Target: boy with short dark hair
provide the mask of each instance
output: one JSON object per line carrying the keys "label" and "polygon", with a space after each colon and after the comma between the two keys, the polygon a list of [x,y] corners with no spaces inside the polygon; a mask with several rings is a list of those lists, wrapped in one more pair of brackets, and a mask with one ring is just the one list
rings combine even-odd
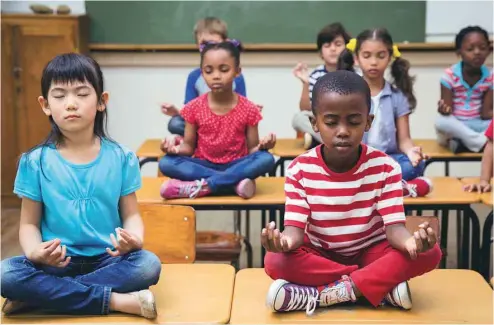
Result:
{"label": "boy with short dark hair", "polygon": [[329,72],[336,70],[339,56],[351,38],[341,23],[337,22],[326,26],[317,34],[317,48],[320,56],[324,63],[316,68],[310,75],[307,75],[307,65],[299,63],[294,70],[294,75],[303,83],[303,90],[299,104],[301,112],[296,113],[292,121],[292,127],[297,131],[305,133],[305,142],[304,146],[307,150],[312,145],[314,140],[319,143],[321,142],[320,136],[312,130],[309,119],[312,115],[311,110],[311,101],[313,88],[317,80]]}
{"label": "boy with short dark hair", "polygon": [[368,131],[372,123],[370,90],[365,80],[354,72],[342,70],[328,73],[319,79],[313,89],[312,111],[314,116],[310,118],[314,131],[320,132],[322,144],[297,157],[288,167],[285,186],[286,202],[284,221],[285,230],[281,233],[272,222],[261,232],[261,242],[268,252],[265,258],[265,271],[274,281],[268,292],[267,303],[272,310],[278,312],[306,310],[309,315],[318,307],[324,307],[343,302],[354,302],[360,297],[366,298],[372,305],[377,306],[384,300],[392,305],[407,309],[413,307],[407,281],[434,269],[442,258],[434,230],[426,223],[421,224],[418,231],[410,234],[406,228],[403,201],[404,193],[400,165],[384,153],[362,143],[363,133]]}
{"label": "boy with short dark hair", "polygon": [[[212,42],[222,42],[228,40],[227,24],[222,20],[215,17],[207,17],[198,21],[194,27],[194,38],[199,49],[202,43]],[[189,73],[187,80],[184,104],[185,104],[205,93],[209,92],[210,90],[203,78],[200,68],[196,68]],[[178,108],[174,105],[169,103],[163,103],[161,107],[163,114],[170,116],[171,118],[168,125],[168,129],[171,134],[175,134],[181,136],[176,138],[176,141],[180,141],[184,135],[185,125],[185,121],[180,115]],[[244,77],[241,73],[234,81],[233,87],[235,92],[246,97],[246,89]]]}

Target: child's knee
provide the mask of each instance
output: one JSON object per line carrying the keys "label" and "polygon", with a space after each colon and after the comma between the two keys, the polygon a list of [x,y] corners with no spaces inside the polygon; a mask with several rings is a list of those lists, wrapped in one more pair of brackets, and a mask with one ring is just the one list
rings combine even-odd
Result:
{"label": "child's knee", "polygon": [[155,284],[158,282],[161,272],[161,262],[157,256],[153,253],[149,251],[145,250],[141,250],[134,253],[134,259],[133,263],[136,267],[135,271],[136,275],[136,281],[139,281],[144,288]]}
{"label": "child's knee", "polygon": [[438,266],[441,260],[442,256],[442,252],[439,246],[440,245],[436,243],[433,248],[432,248],[426,252],[420,254],[418,259],[420,263],[422,263],[426,269],[426,272],[432,271],[434,269]]}
{"label": "child's knee", "polygon": [[264,267],[266,274],[274,280],[279,279],[286,279],[285,271],[288,270],[287,257],[288,254],[267,252],[264,259]]}
{"label": "child's knee", "polygon": [[170,133],[175,134],[183,135],[185,126],[185,123],[181,117],[181,116],[178,116],[178,115],[171,118],[168,124],[168,130]]}
{"label": "child's knee", "polygon": [[267,172],[271,171],[274,167],[275,163],[275,160],[273,155],[267,151],[257,151],[256,154],[256,161],[260,164],[258,165],[263,166],[266,171]]}
{"label": "child's knee", "polygon": [[20,280],[18,271],[25,266],[24,261],[24,257],[17,256],[3,260],[1,263],[1,295],[7,298],[12,296],[11,292],[19,289],[18,285]]}
{"label": "child's knee", "polygon": [[159,160],[158,166],[160,170],[164,175],[169,176],[169,172],[175,169],[176,164],[176,160],[174,156],[170,156],[166,155]]}

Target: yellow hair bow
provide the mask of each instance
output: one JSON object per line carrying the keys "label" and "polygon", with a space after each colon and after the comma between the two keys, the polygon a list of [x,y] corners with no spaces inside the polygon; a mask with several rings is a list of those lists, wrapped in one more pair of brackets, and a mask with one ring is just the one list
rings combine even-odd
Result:
{"label": "yellow hair bow", "polygon": [[346,47],[349,51],[354,52],[355,52],[356,48],[357,42],[356,38],[352,38],[347,44]]}
{"label": "yellow hair bow", "polygon": [[394,58],[398,58],[401,57],[401,53],[398,48],[397,45],[393,45],[392,50],[393,50],[393,54],[392,54]]}

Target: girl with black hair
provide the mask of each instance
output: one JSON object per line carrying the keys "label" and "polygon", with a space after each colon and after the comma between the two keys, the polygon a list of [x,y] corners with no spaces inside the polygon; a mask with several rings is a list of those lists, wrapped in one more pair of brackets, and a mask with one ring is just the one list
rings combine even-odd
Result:
{"label": "girl with black hair", "polygon": [[438,104],[439,115],[435,121],[435,125],[438,135],[438,142],[442,145],[447,147],[453,152],[467,151],[478,152],[482,151],[487,142],[487,138],[484,134],[493,117],[493,72],[484,64],[490,52],[490,44],[487,31],[478,26],[470,26],[463,28],[456,36],[455,43],[456,51],[462,60],[447,69],[441,78],[441,99]]}
{"label": "girl with black hair", "polygon": [[70,53],[57,56],[46,65],[41,78],[41,95],[38,100],[44,113],[48,116],[52,130],[44,142],[23,155],[20,160],[13,192],[22,197],[19,238],[24,255],[4,260],[1,265],[1,295],[7,299],[2,309],[6,315],[29,307],[47,309],[60,313],[96,315],[117,311],[153,318],[157,316],[153,293],[148,288],[158,282],[162,265],[156,255],[143,249],[143,224],[139,211],[135,193],[141,186],[139,163],[134,153],[108,138],[106,128],[108,93],[104,91],[103,77],[99,64],[88,56]]}
{"label": "girl with black hair", "polygon": [[206,43],[201,46],[201,72],[211,91],[191,101],[182,109],[181,113],[186,123],[183,142],[177,143],[175,138],[164,139],[161,149],[168,154],[160,160],[159,167],[162,173],[171,178],[162,185],[161,194],[166,199],[199,197],[220,192],[234,192],[242,198],[251,198],[255,193],[255,178],[271,172],[274,167],[274,158],[267,150],[273,148],[276,140],[274,134],[270,134],[259,141],[258,124],[262,118],[257,106],[233,90],[234,79],[241,73],[240,62],[240,52],[236,41],[232,40],[220,43]]}

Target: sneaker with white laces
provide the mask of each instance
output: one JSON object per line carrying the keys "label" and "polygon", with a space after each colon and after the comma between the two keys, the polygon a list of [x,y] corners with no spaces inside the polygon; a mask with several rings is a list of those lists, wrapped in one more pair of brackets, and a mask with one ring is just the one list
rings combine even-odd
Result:
{"label": "sneaker with white laces", "polygon": [[400,307],[406,310],[412,309],[412,300],[410,290],[407,282],[405,281],[396,286],[392,291],[385,296],[385,301],[391,305],[396,307]]}
{"label": "sneaker with white laces", "polygon": [[160,191],[160,195],[165,199],[186,198],[192,198],[201,197],[207,195],[211,193],[206,181],[204,179],[193,181],[182,181],[175,179],[170,179],[162,184]]}
{"label": "sneaker with white laces", "polygon": [[424,197],[432,191],[433,187],[432,181],[428,178],[424,177],[418,177],[414,179],[409,181],[402,180],[403,190],[403,197]]}
{"label": "sneaker with white laces", "polygon": [[348,277],[344,276],[342,279],[326,286],[318,287],[299,285],[291,283],[285,280],[279,279],[273,282],[269,289],[266,302],[267,306],[274,312],[284,312],[305,310],[307,315],[312,315],[316,308],[330,306],[339,303],[353,301],[357,301],[353,291],[351,283]]}

